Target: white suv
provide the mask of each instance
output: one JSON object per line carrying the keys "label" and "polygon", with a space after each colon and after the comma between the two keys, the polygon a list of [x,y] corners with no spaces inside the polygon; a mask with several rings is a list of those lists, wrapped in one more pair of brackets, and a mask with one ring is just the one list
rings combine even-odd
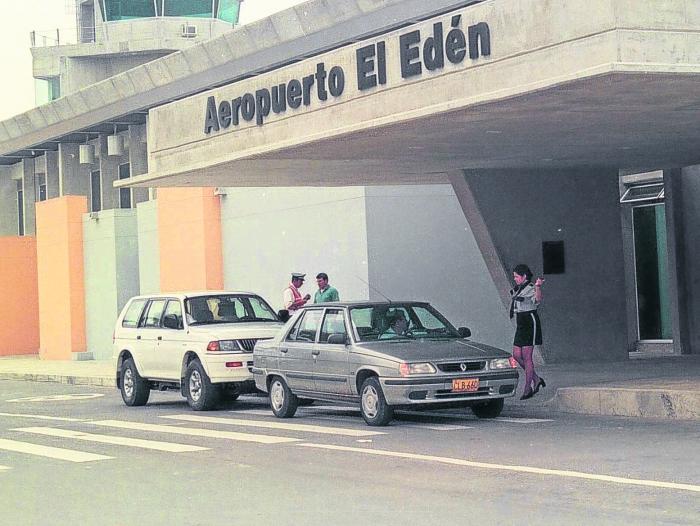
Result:
{"label": "white suv", "polygon": [[194,410],[208,410],[214,408],[223,397],[233,401],[242,393],[256,391],[251,372],[253,361],[253,347],[258,340],[273,338],[283,325],[273,310],[260,296],[246,292],[197,292],[135,296],[126,305],[117,320],[113,337],[117,385],[127,406],[138,406],[147,404],[151,389],[165,390],[178,389]]}

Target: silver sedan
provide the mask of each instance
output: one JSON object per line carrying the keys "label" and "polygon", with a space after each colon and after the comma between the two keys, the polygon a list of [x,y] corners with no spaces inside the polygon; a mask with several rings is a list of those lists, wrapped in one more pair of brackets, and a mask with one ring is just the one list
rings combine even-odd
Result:
{"label": "silver sedan", "polygon": [[292,417],[299,405],[307,405],[317,400],[359,403],[362,415],[368,425],[385,425],[392,419],[395,408],[409,408],[469,406],[477,417],[493,418],[502,413],[504,398],[514,396],[518,380],[517,364],[507,351],[469,340],[470,332],[467,328],[456,328],[427,302],[344,302],[309,305],[297,312],[274,339],[260,342],[255,346],[253,373],[257,388],[269,393],[271,409],[276,416],[283,418]]}

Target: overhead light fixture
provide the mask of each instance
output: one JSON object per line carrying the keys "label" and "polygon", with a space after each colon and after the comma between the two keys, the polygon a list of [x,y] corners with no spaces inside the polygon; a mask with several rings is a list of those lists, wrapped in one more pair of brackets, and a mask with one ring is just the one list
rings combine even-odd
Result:
{"label": "overhead light fixture", "polygon": [[122,137],[117,134],[117,127],[115,123],[114,128],[114,134],[107,137],[107,156],[121,156],[123,153],[123,146]]}
{"label": "overhead light fixture", "polygon": [[86,144],[79,145],[79,164],[94,164],[95,160],[95,151],[94,146],[88,143],[88,139],[86,136]]}

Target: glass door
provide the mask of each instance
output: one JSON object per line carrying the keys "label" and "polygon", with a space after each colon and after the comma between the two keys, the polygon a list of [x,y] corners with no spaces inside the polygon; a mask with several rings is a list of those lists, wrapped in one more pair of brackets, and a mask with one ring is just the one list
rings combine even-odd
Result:
{"label": "glass door", "polygon": [[672,327],[669,307],[668,280],[667,235],[665,217],[665,207],[663,203],[632,208],[635,260],[635,275],[636,281],[639,340],[672,340]]}

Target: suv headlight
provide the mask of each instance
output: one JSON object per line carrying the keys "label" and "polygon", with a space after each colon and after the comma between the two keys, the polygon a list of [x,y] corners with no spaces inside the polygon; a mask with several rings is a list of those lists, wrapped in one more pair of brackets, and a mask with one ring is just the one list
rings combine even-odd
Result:
{"label": "suv headlight", "polygon": [[236,340],[221,340],[217,341],[211,341],[207,346],[207,351],[214,352],[243,352],[243,351]]}
{"label": "suv headlight", "polygon": [[406,376],[418,374],[434,374],[436,371],[435,367],[430,363],[424,362],[426,363],[400,363],[399,369],[401,376]]}
{"label": "suv headlight", "polygon": [[510,357],[511,358],[504,358],[494,359],[490,360],[489,364],[489,368],[493,370],[502,369],[511,369],[517,367],[517,363],[514,358]]}

